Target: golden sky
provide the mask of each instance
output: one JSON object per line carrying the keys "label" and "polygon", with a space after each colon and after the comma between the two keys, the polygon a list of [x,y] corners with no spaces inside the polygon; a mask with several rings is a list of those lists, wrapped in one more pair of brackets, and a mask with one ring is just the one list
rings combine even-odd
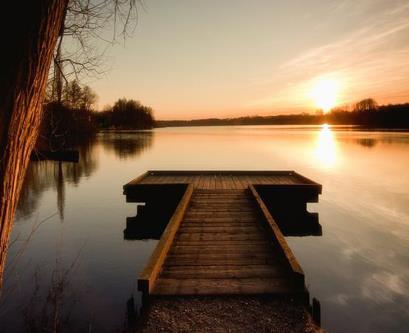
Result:
{"label": "golden sky", "polygon": [[258,115],[311,112],[317,109],[353,102],[368,97],[374,97],[380,104],[409,102],[409,1],[387,0],[256,0],[252,1],[244,0],[144,0],[144,8],[139,9],[139,20],[132,37],[126,40],[125,44],[115,45],[106,52],[110,69],[103,77],[88,82],[99,95],[99,108],[122,97],[137,99],[153,108],[157,119],[191,119],[207,117],[231,117],[245,115]]}

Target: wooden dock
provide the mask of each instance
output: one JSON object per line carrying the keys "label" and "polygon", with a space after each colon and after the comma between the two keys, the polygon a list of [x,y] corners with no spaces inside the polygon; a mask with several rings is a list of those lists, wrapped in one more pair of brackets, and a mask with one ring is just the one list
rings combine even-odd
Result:
{"label": "wooden dock", "polygon": [[[320,185],[292,171],[149,171],[124,186],[124,191],[129,202],[144,202],[148,212],[150,206],[155,206],[152,210],[157,212],[162,202],[165,211],[170,211],[167,225],[150,259],[138,280],[138,288],[146,295],[210,295],[233,294],[269,294],[308,297],[303,272],[272,215],[299,212],[306,212],[306,202],[316,202],[321,191]],[[156,206],[151,205],[152,200],[157,202]],[[275,201],[281,207],[275,208]]]}

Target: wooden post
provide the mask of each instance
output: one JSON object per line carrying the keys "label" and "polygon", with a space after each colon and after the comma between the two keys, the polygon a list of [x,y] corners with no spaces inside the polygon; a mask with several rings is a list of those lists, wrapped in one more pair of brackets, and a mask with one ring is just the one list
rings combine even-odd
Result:
{"label": "wooden post", "polygon": [[313,298],[312,303],[312,314],[314,322],[319,326],[321,326],[321,308],[320,303],[317,298]]}

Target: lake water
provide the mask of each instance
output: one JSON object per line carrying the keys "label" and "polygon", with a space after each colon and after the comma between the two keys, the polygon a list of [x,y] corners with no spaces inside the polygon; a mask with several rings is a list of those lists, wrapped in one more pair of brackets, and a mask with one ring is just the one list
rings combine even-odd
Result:
{"label": "lake water", "polygon": [[120,331],[126,324],[127,302],[133,296],[137,305],[141,302],[136,286],[137,276],[155,246],[156,241],[124,240],[123,232],[127,216],[135,216],[135,204],[126,203],[121,186],[148,169],[294,170],[322,184],[324,188],[319,203],[309,204],[309,211],[318,212],[323,236],[286,237],[303,269],[310,294],[321,301],[322,327],[332,332],[408,332],[409,321],[409,133],[361,131],[351,128],[319,126],[313,127],[239,126],[230,127],[164,128],[148,132],[99,134],[94,142],[80,149],[80,163],[32,162],[14,225],[0,310],[0,332],[16,332],[26,327],[38,327],[51,320],[46,313],[61,312],[60,320],[69,320],[68,330],[100,332]]}

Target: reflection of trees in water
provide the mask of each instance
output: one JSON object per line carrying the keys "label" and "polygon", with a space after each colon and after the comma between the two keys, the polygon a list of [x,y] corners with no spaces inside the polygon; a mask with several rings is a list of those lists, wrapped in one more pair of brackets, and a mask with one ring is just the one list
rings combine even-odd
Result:
{"label": "reflection of trees in water", "polygon": [[370,148],[374,147],[377,143],[377,140],[372,138],[360,138],[356,140],[356,144],[357,143],[362,146],[369,148]]}
{"label": "reflection of trees in water", "polygon": [[405,134],[397,135],[394,136],[381,138],[379,141],[382,143],[391,144],[408,145],[409,143],[409,134],[408,136],[406,132]]}
{"label": "reflection of trees in water", "polygon": [[346,137],[342,139],[341,140],[345,142],[352,142],[366,148],[374,148],[377,144],[400,145],[408,145],[409,143],[409,136],[405,133],[403,134],[387,136],[383,137],[381,136],[374,138],[364,138],[366,137],[358,138],[350,138]]}
{"label": "reflection of trees in water", "polygon": [[115,132],[104,132],[99,135],[99,139],[103,146],[107,151],[112,151],[121,159],[125,159],[129,157],[134,157],[139,155],[152,146],[153,142],[153,132],[149,131],[119,131]]}
{"label": "reflection of trees in water", "polygon": [[16,220],[23,217],[29,217],[36,209],[40,201],[41,195],[47,190],[52,189],[57,192],[57,206],[61,220],[64,218],[65,192],[65,183],[72,183],[76,185],[80,182],[81,178],[90,176],[97,168],[97,161],[93,150],[94,140],[82,143],[77,149],[79,150],[79,163],[46,161],[31,162],[27,171],[16,214]]}
{"label": "reflection of trees in water", "polygon": [[[95,138],[90,138],[78,145],[79,157],[79,163],[45,161],[31,162],[26,175],[16,214],[16,220],[24,217],[28,217],[38,208],[42,193],[51,188],[57,192],[57,208],[61,219],[64,219],[65,193],[65,187],[67,183],[78,185],[83,177],[89,177],[97,168],[97,160],[94,150],[95,142]],[[105,150],[112,151],[121,159],[138,155],[151,147],[153,140],[152,132],[146,131],[133,132],[129,131],[121,132],[109,132],[103,133],[97,137],[103,145]]]}

